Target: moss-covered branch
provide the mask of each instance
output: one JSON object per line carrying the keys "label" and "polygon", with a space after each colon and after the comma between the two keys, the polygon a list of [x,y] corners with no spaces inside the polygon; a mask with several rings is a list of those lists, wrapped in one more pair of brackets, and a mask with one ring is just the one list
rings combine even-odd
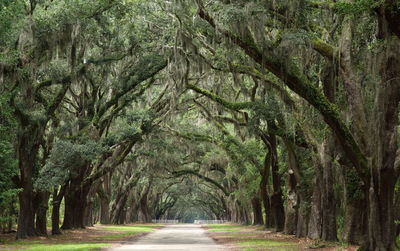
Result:
{"label": "moss-covered branch", "polygon": [[[203,94],[208,97],[212,100],[222,105],[226,108],[236,111],[239,111],[241,107],[243,109],[248,108],[248,109],[256,107],[258,104],[254,102],[250,102],[234,103],[226,100],[213,93],[209,92],[208,90],[197,87],[189,84],[188,87],[191,89],[195,88],[194,90],[199,93]],[[292,135],[288,134],[286,129],[278,127],[275,122],[273,122],[275,118],[271,117],[265,119],[270,122],[267,123],[275,126],[269,126],[268,129],[269,132],[278,136],[286,140],[294,143],[299,146],[307,148],[308,144],[305,139],[302,133],[297,133],[296,135]],[[194,102],[198,105],[204,110],[213,121],[216,126],[220,131],[226,135],[230,135],[226,129],[221,123],[215,120],[221,120],[221,117],[216,117],[211,115],[202,105],[197,102]],[[224,117],[222,120],[224,122],[234,123],[238,123],[241,125],[247,125],[244,123],[240,123],[236,120]],[[267,109],[267,107],[262,107],[262,109]]]}
{"label": "moss-covered branch", "polygon": [[340,57],[340,52],[338,48],[331,45],[324,41],[319,38],[315,38],[311,40],[311,45],[312,43],[313,48],[323,56],[329,59],[334,61],[338,61]]}
{"label": "moss-covered branch", "polygon": [[180,177],[186,175],[193,175],[209,183],[210,183],[221,190],[226,196],[229,196],[230,193],[218,182],[197,172],[198,171],[190,170],[181,170],[177,171],[173,171],[172,174],[173,175],[176,177]]}
{"label": "moss-covered branch", "polygon": [[247,109],[251,109],[255,103],[251,102],[231,102],[207,90],[188,83],[187,86],[189,89],[193,90],[198,93],[203,95],[218,103],[231,110],[239,111],[240,110]]}
{"label": "moss-covered branch", "polygon": [[339,108],[328,100],[318,88],[317,86],[309,82],[306,76],[303,75],[296,65],[287,58],[281,58],[270,51],[264,53],[260,51],[252,40],[244,40],[236,35],[222,28],[217,26],[213,18],[205,11],[204,7],[200,5],[198,14],[203,19],[220,32],[231,41],[239,47],[251,58],[283,81],[289,88],[307,101],[320,112],[323,117],[324,121],[328,124],[335,134],[344,150],[347,156],[351,161],[361,178],[366,182],[368,181],[367,161],[359,146],[354,138],[345,122],[341,119]]}
{"label": "moss-covered branch", "polygon": [[136,88],[140,84],[144,81],[153,77],[163,69],[167,66],[167,61],[164,57],[157,55],[151,55],[141,59],[125,78],[124,77],[121,81],[122,88],[108,101],[102,106],[100,108],[94,120],[94,123],[97,124],[103,115],[112,107],[117,104],[122,97]]}
{"label": "moss-covered branch", "polygon": [[177,136],[188,140],[201,142],[205,142],[214,143],[215,141],[211,136],[200,134],[189,132],[180,132],[175,130],[171,128],[167,128]]}

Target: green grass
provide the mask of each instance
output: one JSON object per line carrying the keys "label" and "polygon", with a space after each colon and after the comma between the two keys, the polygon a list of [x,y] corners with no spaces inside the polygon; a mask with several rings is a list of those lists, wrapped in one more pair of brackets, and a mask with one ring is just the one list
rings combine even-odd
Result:
{"label": "green grass", "polygon": [[[247,240],[238,242],[239,245],[245,248],[245,250],[261,250],[259,249],[266,250],[287,251],[294,251],[299,250],[299,249],[295,243],[279,241],[266,240],[258,239],[254,239],[252,240]],[[248,249],[244,247],[249,246]]]}
{"label": "green grass", "polygon": [[111,240],[125,237],[132,236],[152,231],[157,227],[161,225],[152,225],[146,224],[148,225],[144,225],[124,226],[103,226],[101,227],[105,230],[112,231],[123,231],[123,233],[118,233],[102,236],[98,238],[100,239]]}
{"label": "green grass", "polygon": [[120,233],[112,234],[103,236],[98,238],[99,239],[106,240],[110,240],[122,238],[126,237],[131,236],[131,237],[142,233],[140,232],[132,232],[126,231],[128,232]]}
{"label": "green grass", "polygon": [[[259,236],[253,231],[260,230],[260,227],[238,225],[230,224],[217,224],[213,225],[206,225],[209,227],[208,231],[217,233],[220,232],[230,232],[223,235],[232,240],[234,244],[240,246],[240,250],[263,250],[286,251],[299,251],[298,243],[284,241],[272,240],[264,239]],[[238,232],[236,231],[250,231],[248,232]]]}
{"label": "green grass", "polygon": [[246,230],[246,227],[244,226],[238,225],[220,224],[211,224],[206,226],[209,227],[208,231],[213,232],[231,231],[237,231]]}
{"label": "green grass", "polygon": [[[99,240],[99,243],[83,243],[79,242],[75,243],[66,243],[44,244],[42,240],[21,240],[15,241],[15,240],[5,243],[5,245],[0,245],[0,249],[8,248],[8,250],[12,250],[45,251],[49,250],[50,251],[57,250],[74,251],[99,250],[101,248],[110,245],[106,243],[102,243],[110,240],[123,238],[125,237],[134,236],[152,231],[162,225],[152,224],[145,224],[141,225],[127,225],[123,226],[107,225],[103,225],[99,228],[110,232],[110,234],[96,237],[93,241]],[[116,233],[112,233],[114,231]]]}
{"label": "green grass", "polygon": [[98,250],[103,247],[109,246],[110,244],[103,243],[87,244],[76,243],[74,244],[69,243],[67,244],[35,244],[25,248],[18,249],[14,249],[12,250],[42,251],[81,251]]}
{"label": "green grass", "polygon": [[113,231],[123,231],[140,232],[149,232],[153,230],[160,225],[133,225],[131,226],[102,226],[103,229]]}

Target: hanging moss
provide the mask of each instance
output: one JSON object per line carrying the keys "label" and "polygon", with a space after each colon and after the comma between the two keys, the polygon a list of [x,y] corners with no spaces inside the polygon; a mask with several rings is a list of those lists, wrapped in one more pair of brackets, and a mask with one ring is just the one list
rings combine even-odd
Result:
{"label": "hanging moss", "polygon": [[334,8],[335,11],[340,14],[344,14],[359,15],[364,12],[371,11],[376,8],[377,8],[383,4],[383,1],[367,0],[358,0],[353,2],[341,1],[335,3]]}

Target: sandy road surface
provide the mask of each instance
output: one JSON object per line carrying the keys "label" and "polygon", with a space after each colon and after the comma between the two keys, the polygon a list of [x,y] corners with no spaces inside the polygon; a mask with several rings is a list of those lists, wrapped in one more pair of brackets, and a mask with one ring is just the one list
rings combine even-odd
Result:
{"label": "sandy road surface", "polygon": [[207,236],[206,232],[200,225],[188,224],[180,224],[178,225],[168,225],[161,229],[155,231],[135,241],[107,250],[112,251],[143,250],[203,250],[207,251],[216,250],[227,250],[223,246],[216,244],[214,240]]}

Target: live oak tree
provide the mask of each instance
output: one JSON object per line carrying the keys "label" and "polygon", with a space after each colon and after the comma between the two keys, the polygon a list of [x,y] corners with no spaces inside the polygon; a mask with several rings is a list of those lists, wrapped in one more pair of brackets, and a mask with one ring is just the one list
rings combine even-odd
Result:
{"label": "live oak tree", "polygon": [[399,2],[394,0],[292,1],[255,0],[251,1],[169,1],[113,0],[35,1],[8,1],[0,4],[0,132],[0,154],[2,173],[0,179],[0,219],[13,227],[15,194],[19,195],[18,238],[46,233],[47,202],[52,199],[53,234],[60,233],[60,208],[65,200],[63,229],[80,228],[98,222],[119,224],[156,219],[177,219],[191,221],[197,218],[224,219],[240,223],[264,224],[268,228],[302,237],[334,241],[338,240],[361,245],[362,249],[374,251],[394,250],[399,206],[398,179],[399,171],[400,33]]}

